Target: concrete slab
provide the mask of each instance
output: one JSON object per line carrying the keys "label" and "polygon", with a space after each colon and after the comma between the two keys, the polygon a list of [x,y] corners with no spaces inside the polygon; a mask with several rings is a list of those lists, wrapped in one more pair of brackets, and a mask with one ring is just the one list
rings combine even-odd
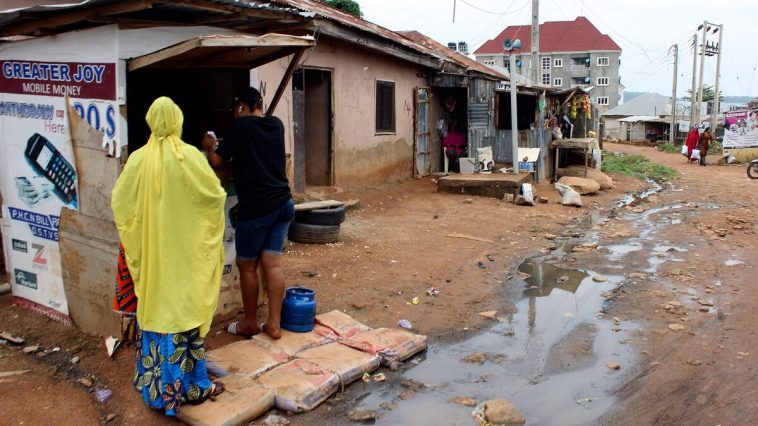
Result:
{"label": "concrete slab", "polygon": [[255,340],[244,340],[207,352],[208,370],[213,374],[221,377],[234,374],[245,375],[254,377],[280,364],[287,362],[290,358],[288,354],[276,349],[266,347]]}
{"label": "concrete slab", "polygon": [[297,354],[297,358],[306,360],[337,374],[340,378],[343,384],[348,384],[361,378],[364,373],[370,373],[380,366],[381,358],[377,355],[360,351],[346,346],[339,343],[332,343],[306,350]]}
{"label": "concrete slab", "polygon": [[455,174],[442,177],[438,179],[438,188],[440,191],[453,193],[485,196],[498,198],[502,198],[505,193],[517,194],[520,189],[522,183],[532,183],[534,180],[532,173],[520,173],[516,175],[509,173],[496,173],[488,174]]}
{"label": "concrete slab", "polygon": [[177,417],[185,423],[195,426],[234,426],[247,424],[262,415],[274,406],[275,398],[274,392],[256,382],[252,377],[244,375],[232,375],[219,380],[224,384],[226,391],[213,400],[205,402],[199,405],[182,405]]}
{"label": "concrete slab", "polygon": [[281,410],[297,413],[309,412],[324,401],[338,389],[340,382],[338,375],[306,360],[296,359],[261,375],[256,381],[275,392],[275,407]]}
{"label": "concrete slab", "polygon": [[282,330],[282,338],[275,340],[264,334],[255,335],[253,339],[262,346],[280,351],[292,356],[301,351],[328,343],[330,340],[326,337],[313,332],[303,333],[298,333]]}

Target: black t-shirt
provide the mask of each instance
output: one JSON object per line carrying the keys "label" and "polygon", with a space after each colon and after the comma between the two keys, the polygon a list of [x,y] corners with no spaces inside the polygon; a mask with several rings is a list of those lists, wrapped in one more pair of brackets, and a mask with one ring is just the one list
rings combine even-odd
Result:
{"label": "black t-shirt", "polygon": [[239,203],[239,219],[248,219],[260,217],[270,214],[283,205],[291,198],[289,183],[286,175],[284,129],[281,119],[271,116],[260,117],[254,116],[244,116],[236,119],[226,132],[216,151],[219,156],[231,162],[234,181]]}

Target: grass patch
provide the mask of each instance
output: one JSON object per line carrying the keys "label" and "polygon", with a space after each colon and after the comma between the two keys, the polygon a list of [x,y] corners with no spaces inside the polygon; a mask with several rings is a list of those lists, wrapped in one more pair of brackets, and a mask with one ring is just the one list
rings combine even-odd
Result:
{"label": "grass patch", "polygon": [[610,173],[615,173],[635,177],[640,179],[644,179],[648,178],[660,182],[677,178],[678,172],[674,169],[660,164],[654,163],[645,157],[640,155],[631,155],[625,156],[613,155],[609,155],[604,158],[602,165],[602,171]]}
{"label": "grass patch", "polygon": [[672,144],[667,142],[659,145],[657,147],[658,150],[661,151],[668,153],[680,153],[681,151],[681,147]]}

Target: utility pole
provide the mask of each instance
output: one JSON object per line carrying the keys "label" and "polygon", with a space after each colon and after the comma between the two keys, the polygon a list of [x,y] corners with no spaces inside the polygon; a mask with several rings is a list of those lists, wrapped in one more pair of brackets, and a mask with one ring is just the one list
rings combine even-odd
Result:
{"label": "utility pole", "polygon": [[[513,73],[510,73],[510,94],[511,116],[511,139],[512,147],[513,169],[513,174],[518,175],[519,173],[518,144],[518,132],[517,109],[517,84]],[[515,52],[511,51],[509,55],[510,70],[515,70]]]}
{"label": "utility pole", "polygon": [[697,68],[696,69],[697,61],[697,32],[693,36],[693,43],[692,41],[693,52],[692,82],[691,84],[690,99],[691,104],[690,107],[690,130],[695,124],[695,118],[696,120],[695,111],[695,105],[697,97],[696,94]]}
{"label": "utility pole", "polygon": [[718,51],[717,56],[717,61],[715,81],[714,94],[713,109],[711,117],[711,123],[712,131],[714,135],[717,127],[717,123],[718,115],[720,111],[720,92],[719,94],[720,86],[719,87],[720,79],[720,68],[722,47],[723,33],[723,23],[718,26],[719,37],[719,41],[717,47]]}
{"label": "utility pole", "polygon": [[533,85],[537,85],[541,80],[542,67],[539,58],[539,0],[532,0],[532,12],[531,35],[531,55],[532,71],[529,82]]}
{"label": "utility pole", "polygon": [[678,44],[672,45],[674,61],[673,72],[672,92],[671,103],[671,121],[669,133],[669,140],[670,144],[674,144],[674,138],[676,126],[676,104],[677,82],[678,56]]}
{"label": "utility pole", "polygon": [[703,33],[701,43],[701,56],[700,60],[699,83],[699,89],[697,99],[697,114],[696,118],[699,125],[701,121],[701,107],[703,99],[704,75],[704,65],[706,53],[707,33],[708,25],[707,21],[703,21]]}

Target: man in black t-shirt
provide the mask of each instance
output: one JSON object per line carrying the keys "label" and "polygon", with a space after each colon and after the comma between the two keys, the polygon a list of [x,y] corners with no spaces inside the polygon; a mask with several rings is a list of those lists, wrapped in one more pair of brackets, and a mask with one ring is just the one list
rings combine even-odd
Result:
{"label": "man in black t-shirt", "polygon": [[[294,217],[294,206],[285,169],[285,153],[284,128],[281,120],[273,116],[264,116],[262,109],[263,102],[260,94],[255,88],[246,87],[234,99],[234,121],[219,143],[212,135],[206,135],[203,140],[203,148],[207,151],[210,164],[218,171],[230,165],[239,203],[235,236],[236,262],[239,269],[245,317],[243,321],[231,323],[227,329],[232,334],[250,337],[262,331],[275,340],[281,336],[280,324],[282,303],[284,295],[284,276],[281,259],[281,253],[285,243],[288,229]],[[263,269],[268,289],[269,313],[267,321],[259,327],[257,321],[257,307],[259,288],[257,270],[259,262]]]}

